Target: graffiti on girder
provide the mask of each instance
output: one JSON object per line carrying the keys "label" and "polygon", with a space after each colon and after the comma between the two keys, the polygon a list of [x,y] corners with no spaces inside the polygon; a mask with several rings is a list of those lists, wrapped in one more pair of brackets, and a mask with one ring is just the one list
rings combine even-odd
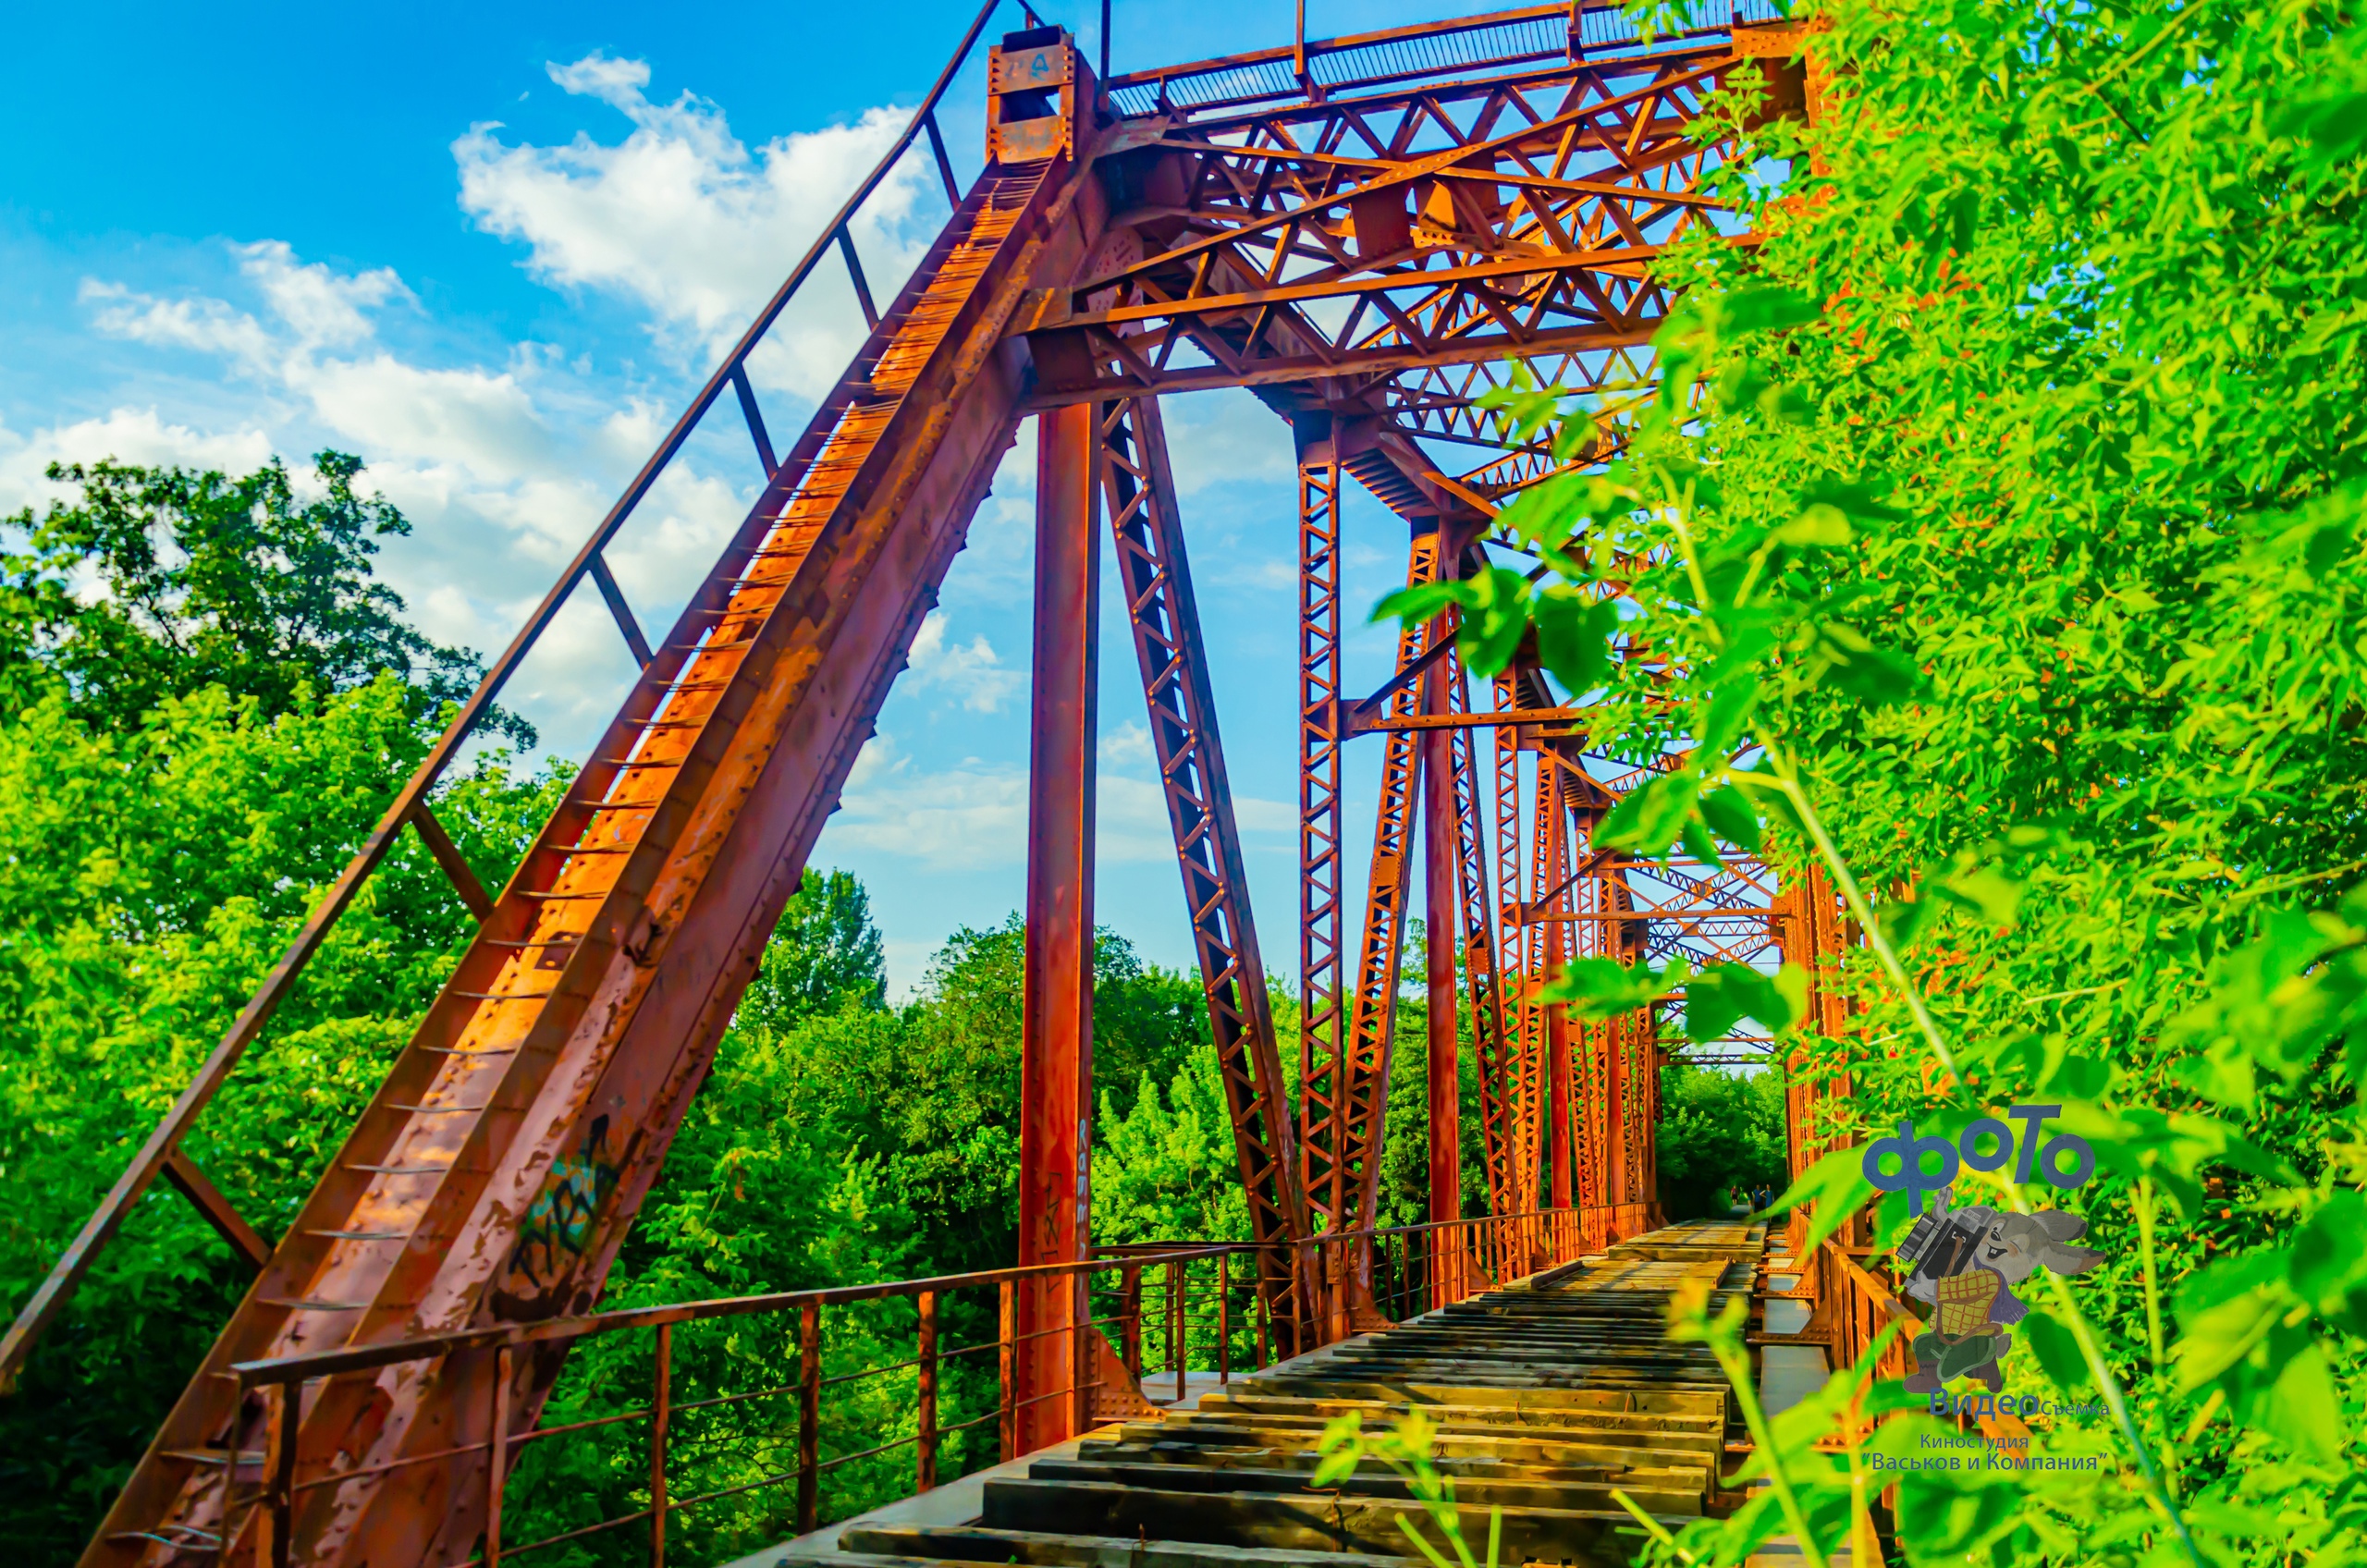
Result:
{"label": "graffiti on girder", "polygon": [[572,1269],[589,1248],[599,1209],[619,1182],[620,1168],[606,1147],[609,1119],[604,1114],[593,1119],[574,1156],[562,1155],[521,1222],[520,1232],[505,1273],[505,1287],[495,1293],[496,1315],[512,1320],[553,1315],[558,1305],[543,1299],[550,1287]]}

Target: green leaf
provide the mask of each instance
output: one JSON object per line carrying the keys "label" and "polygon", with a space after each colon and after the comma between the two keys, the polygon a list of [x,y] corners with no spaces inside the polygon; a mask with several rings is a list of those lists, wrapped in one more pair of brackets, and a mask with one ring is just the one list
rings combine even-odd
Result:
{"label": "green leaf", "polygon": [[1730,786],[1699,798],[1699,810],[1709,829],[1747,856],[1759,854],[1762,840],[1761,827],[1758,814],[1742,790]]}
{"label": "green leaf", "polygon": [[2345,1446],[2345,1423],[2329,1365],[2322,1349],[2312,1342],[2285,1363],[2269,1393],[2257,1408],[2256,1423],[2305,1458],[2329,1464],[2339,1458]]}
{"label": "green leaf", "polygon": [[1536,596],[1530,611],[1537,631],[1538,657],[1571,698],[1580,697],[1601,687],[1611,669],[1611,641],[1619,627],[1620,616],[1617,601],[1607,597],[1590,601],[1572,587],[1554,587]]}
{"label": "green leaf", "polygon": [[1698,737],[1699,753],[1712,763],[1731,755],[1746,736],[1746,728],[1762,692],[1760,680],[1745,671],[1722,680],[1704,706]]}
{"label": "green leaf", "polygon": [[1926,682],[1919,667],[1900,654],[1875,646],[1860,632],[1842,621],[1827,621],[1817,627],[1817,639],[1809,662],[1809,680],[1874,707],[1912,700],[1922,692]]}
{"label": "green leaf", "polygon": [[1951,873],[1936,884],[1936,890],[1950,901],[1977,913],[1985,924],[2001,927],[2012,925],[2023,892],[2022,885],[2006,877],[1993,865],[1974,864]]}
{"label": "green leaf", "polygon": [[2090,1371],[2072,1331],[2045,1308],[2035,1308],[2017,1327],[2048,1378],[2067,1395],[2087,1385]]}
{"label": "green leaf", "polygon": [[1725,1037],[1742,1018],[1750,1017],[1776,1035],[1789,1031],[1804,1010],[1806,975],[1797,965],[1788,966],[1789,974],[1769,975],[1743,963],[1721,963],[1705,969],[1692,978],[1685,989],[1686,1035],[1697,1043]]}
{"label": "green leaf", "polygon": [[1816,502],[1809,505],[1793,520],[1776,531],[1775,537],[1778,542],[1790,545],[1832,547],[1848,545],[1856,535],[1846,512],[1830,503]]}
{"label": "green leaf", "polygon": [[1406,623],[1428,623],[1449,606],[1473,602],[1474,593],[1461,582],[1413,583],[1389,593],[1376,604],[1370,618],[1374,623],[1393,618]]}
{"label": "green leaf", "polygon": [[1662,999],[1686,982],[1690,968],[1680,959],[1663,972],[1603,957],[1584,957],[1573,961],[1540,992],[1544,999],[1569,1003],[1571,1011],[1590,1021],[1610,1018]]}
{"label": "green leaf", "polygon": [[1803,1254],[1812,1251],[1874,1196],[1874,1189],[1863,1175],[1864,1149],[1848,1146],[1829,1152],[1797,1178],[1768,1210],[1770,1216],[1784,1213],[1803,1204],[1814,1205]]}
{"label": "green leaf", "polygon": [[1683,772],[1656,776],[1635,789],[1598,824],[1591,838],[1594,849],[1625,850],[1642,858],[1662,859],[1693,815],[1699,784],[1698,776]]}
{"label": "green leaf", "polygon": [[1714,870],[1723,870],[1723,861],[1698,811],[1686,816],[1680,830],[1679,840],[1686,854]]}
{"label": "green leaf", "polygon": [[1459,585],[1470,594],[1458,633],[1458,646],[1470,671],[1479,676],[1493,676],[1508,666],[1528,626],[1528,584],[1522,573],[1493,566]]}
{"label": "green leaf", "polygon": [[2289,1277],[2293,1290],[2320,1314],[2352,1334],[2367,1334],[2367,1197],[2353,1190],[2336,1190],[2293,1238]]}
{"label": "green leaf", "polygon": [[1786,329],[1816,320],[1823,313],[1817,300],[1797,291],[1775,286],[1759,286],[1735,288],[1720,299],[1717,326],[1723,335],[1739,336]]}

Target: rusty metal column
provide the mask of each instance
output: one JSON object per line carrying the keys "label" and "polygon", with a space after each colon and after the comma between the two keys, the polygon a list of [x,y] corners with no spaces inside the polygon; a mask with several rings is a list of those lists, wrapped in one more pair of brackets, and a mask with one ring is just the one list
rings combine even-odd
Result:
{"label": "rusty metal column", "polygon": [[1341,775],[1339,543],[1341,472],[1336,433],[1330,416],[1313,412],[1298,415],[1294,425],[1299,470],[1299,783],[1302,992],[1300,1148],[1305,1190],[1310,1208],[1326,1226],[1338,1226],[1347,1203],[1338,1135],[1341,1094],[1346,1089]]}
{"label": "rusty metal column", "polygon": [[1622,1014],[1606,1022],[1604,1121],[1607,1133],[1605,1154],[1606,1203],[1622,1206],[1631,1201],[1627,1157],[1629,1074],[1628,1061],[1633,1026],[1633,1014]]}
{"label": "rusty metal column", "polygon": [[[1083,403],[1039,414],[1027,890],[1023,998],[1020,1262],[1023,1266],[1081,1260],[1089,1243],[1089,1141],[1092,1096],[1092,980],[1098,574],[1096,410]],[[1085,1280],[1077,1277],[1024,1283],[1018,1292],[1017,1451],[1027,1453],[1073,1435],[1072,1418],[1085,1355]]]}
{"label": "rusty metal column", "polygon": [[[1550,1207],[1567,1209],[1572,1201],[1574,1166],[1570,1022],[1565,1005],[1549,1003],[1545,1009],[1550,1141],[1548,1154]],[[1554,890],[1549,908],[1538,913],[1553,920],[1545,928],[1545,976],[1550,983],[1566,964],[1574,929],[1567,920],[1572,902],[1566,886],[1571,869],[1570,816],[1558,803],[1551,815],[1549,888]],[[1560,770],[1549,756],[1541,770],[1556,796],[1560,795]]]}
{"label": "rusty metal column", "polygon": [[1294,1146],[1294,1130],[1252,912],[1184,533],[1156,398],[1112,401],[1102,417],[1099,461],[1120,582],[1137,654],[1153,746],[1166,799],[1249,1212],[1252,1240],[1259,1243],[1256,1281],[1270,1319],[1294,1339],[1311,1315],[1295,1292],[1293,1258],[1310,1230]]}
{"label": "rusty metal column", "polygon": [[[1461,1219],[1460,1151],[1459,1013],[1455,954],[1461,912],[1457,902],[1455,802],[1451,730],[1441,729],[1429,731],[1421,740],[1423,769],[1419,804],[1424,838],[1428,1048],[1427,1088],[1429,1222],[1442,1224]],[[1441,717],[1449,712],[1447,668],[1439,661],[1422,677],[1422,712]],[[1432,1307],[1451,1305],[1452,1274],[1437,1246],[1432,1246],[1429,1282]],[[1448,617],[1441,616],[1431,630],[1432,644],[1454,634]],[[1433,1241],[1442,1244],[1449,1238],[1434,1232]]]}

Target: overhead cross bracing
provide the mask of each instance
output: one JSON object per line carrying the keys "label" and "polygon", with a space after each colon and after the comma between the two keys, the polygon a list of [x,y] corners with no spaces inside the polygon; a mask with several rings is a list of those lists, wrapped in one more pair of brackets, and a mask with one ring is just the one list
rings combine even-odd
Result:
{"label": "overhead cross bracing", "polygon": [[[592,1305],[999,463],[1032,417],[1039,452],[1018,1262],[1058,1268],[1089,1248],[1095,629],[1105,518],[1163,785],[1250,1217],[1261,1310],[1280,1343],[1302,1352],[1380,1323],[1368,1250],[1337,1243],[1372,1227],[1388,1117],[1405,935],[1418,907],[1440,948],[1428,965],[1430,1133],[1454,1126],[1458,1038],[1473,1042],[1490,1213],[1585,1212],[1597,1243],[1657,1224],[1653,1127],[1671,1022],[1661,1008],[1576,1020],[1542,991],[1572,958],[1817,961],[1843,940],[1831,888],[1738,857],[1719,867],[1643,863],[1592,848],[1593,828],[1667,757],[1616,758],[1593,748],[1577,705],[1527,658],[1482,682],[1464,665],[1453,612],[1403,629],[1394,675],[1369,693],[1344,683],[1340,567],[1351,481],[1385,503],[1410,582],[1466,577],[1515,550],[1496,515],[1527,484],[1611,455],[1671,298],[1650,263],[1688,231],[1747,244],[1705,186],[1727,147],[1695,136],[1705,100],[1744,59],[1767,69],[1777,110],[1801,98],[1789,34],[1757,0],[1646,43],[1608,9],[1541,6],[1099,80],[1066,31],[1035,24],[989,37],[989,3],[901,139],[832,221],[587,542],[0,1345],[0,1377],[16,1367],[156,1176],[177,1181],[258,1256],[259,1275],[92,1540],[85,1562],[460,1563],[487,1530],[485,1466],[549,1395],[564,1349],[340,1371],[295,1402],[264,1401],[252,1368],[306,1354],[576,1315]],[[178,1144],[400,832],[439,842],[430,793],[545,628],[587,578],[617,618],[642,672],[549,824],[497,897],[465,882],[483,928],[286,1236],[264,1239],[190,1177]],[[1244,386],[1287,423],[1296,459],[1298,941],[1257,938],[1159,405],[1169,392]],[[602,551],[693,435],[740,424],[766,475],[741,527],[673,626],[647,636]],[[870,335],[800,433],[779,444],[746,366],[785,304],[825,262],[849,265]],[[1080,1279],[1053,1272],[1012,1292],[1013,1443],[1026,1452],[1076,1430],[1072,1390],[1102,1353]],[[941,177],[953,213],[911,278],[883,301],[863,278],[851,218],[905,155]],[[1554,450],[1480,404],[1516,372],[1593,410],[1593,435]],[[963,190],[937,109],[978,42],[987,41],[987,167]],[[1283,1064],[1264,978],[1294,945],[1302,1002],[1297,1093]],[[1348,822],[1342,779],[1371,754],[1384,781],[1374,823]],[[1430,1194],[1441,1220],[1465,1202],[1442,1157]],[[1837,1001],[1819,988],[1810,1011],[1837,1030]]]}

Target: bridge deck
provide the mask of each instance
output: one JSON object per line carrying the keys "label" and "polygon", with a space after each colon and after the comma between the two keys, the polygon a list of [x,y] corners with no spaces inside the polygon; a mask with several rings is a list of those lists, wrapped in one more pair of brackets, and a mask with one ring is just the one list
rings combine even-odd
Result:
{"label": "bridge deck", "polygon": [[1341,1414],[1360,1410],[1370,1431],[1417,1407],[1437,1426],[1437,1466],[1453,1478],[1467,1540],[1484,1555],[1490,1511],[1502,1510],[1502,1563],[1625,1564],[1643,1534],[1610,1494],[1615,1488],[1672,1524],[1722,1508],[1714,1478],[1728,1433],[1728,1386],[1707,1349],[1663,1340],[1663,1306],[1680,1280],[1703,1278],[1722,1298],[1750,1290],[1763,1236],[1760,1226],[1701,1221],[1651,1232],[1595,1257],[1280,1365],[1201,1396],[1196,1408],[1096,1431],[1067,1452],[1036,1456],[987,1475],[979,1515],[961,1523],[920,1523],[911,1503],[837,1528],[834,1545],[813,1538],[745,1561],[776,1568],[901,1568],[987,1562],[1085,1568],[1212,1568],[1237,1562],[1344,1568],[1419,1559],[1396,1521],[1409,1514],[1438,1538],[1403,1479],[1377,1461],[1322,1490],[1312,1484],[1321,1430]]}

